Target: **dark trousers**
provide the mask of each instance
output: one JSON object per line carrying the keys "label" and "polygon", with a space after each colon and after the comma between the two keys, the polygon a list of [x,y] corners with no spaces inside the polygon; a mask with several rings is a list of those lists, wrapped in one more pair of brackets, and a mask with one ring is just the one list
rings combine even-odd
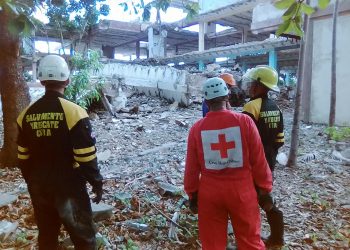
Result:
{"label": "dark trousers", "polygon": [[54,192],[47,191],[47,188],[34,184],[29,186],[28,184],[39,232],[39,250],[53,250],[58,248],[58,237],[62,223],[68,232],[76,250],[95,250],[96,246],[95,231],[92,218],[92,213],[90,200],[85,187],[78,190],[74,190],[70,193],[62,194],[58,194]]}
{"label": "dark trousers", "polygon": [[[272,209],[266,213],[268,223],[270,226],[271,233],[270,237],[273,241],[282,242],[283,242],[284,234],[284,229],[283,212],[277,207],[275,203]],[[278,150],[277,150],[270,148],[265,149],[264,147],[265,151],[265,156],[273,176],[274,176],[273,172],[274,172]]]}

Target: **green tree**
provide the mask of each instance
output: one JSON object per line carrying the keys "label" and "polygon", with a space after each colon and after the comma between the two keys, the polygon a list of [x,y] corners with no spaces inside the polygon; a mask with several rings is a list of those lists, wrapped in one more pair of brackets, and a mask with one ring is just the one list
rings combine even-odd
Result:
{"label": "green tree", "polygon": [[[37,7],[51,6],[54,10],[49,10],[48,15],[51,22],[60,24],[61,28],[67,28],[70,24],[75,28],[84,27],[84,29],[97,22],[99,15],[108,13],[109,9],[104,5],[99,5],[100,0],[82,0],[78,1],[72,0],[67,1],[61,0],[0,0],[0,7],[0,73],[1,77],[0,90],[3,114],[4,134],[4,142],[0,154],[0,167],[15,167],[17,162],[17,147],[16,143],[17,135],[17,130],[16,119],[19,114],[28,104],[30,100],[28,87],[23,80],[21,63],[20,58],[20,40],[22,36],[27,36],[32,35],[36,23],[32,16]],[[58,14],[64,6],[64,14],[60,16]],[[74,16],[73,25],[70,21],[70,16]]]}
{"label": "green tree", "polygon": [[71,77],[71,82],[65,91],[65,96],[70,100],[87,109],[93,101],[98,101],[100,98],[101,82],[91,83],[91,75],[93,72],[97,72],[102,69],[103,66],[99,59],[100,59],[100,54],[96,51],[88,51],[88,56],[84,56],[78,53],[72,57],[72,72],[74,72]]}
{"label": "green tree", "polygon": [[[170,7],[172,0],[155,0],[150,2],[146,4],[145,5],[144,0],[128,0],[119,4],[124,8],[124,11],[132,11],[136,14],[137,14],[142,11],[142,19],[145,21],[149,21],[151,16],[151,9],[154,8],[156,9],[157,13],[156,19],[156,23],[160,25],[161,23],[161,19],[160,12],[161,10],[165,12],[166,12],[169,7]],[[187,14],[186,18],[190,19],[197,15],[199,10],[199,4],[194,2],[183,0],[185,1],[182,1],[183,8],[184,10]]]}
{"label": "green tree", "polygon": [[[279,9],[286,10],[282,17],[283,21],[276,32],[276,35],[279,36],[286,33],[293,33],[301,37],[303,37],[304,32],[307,28],[309,20],[308,16],[314,13],[315,9],[309,5],[309,0],[280,0],[275,3],[275,7]],[[287,166],[291,167],[297,165],[297,155],[299,143],[299,131],[300,119],[301,107],[302,85],[302,80],[304,73],[304,58],[305,38],[301,39],[299,57],[297,90],[296,93],[295,106],[294,110],[293,123],[291,135],[291,143],[287,165]],[[331,0],[318,0],[318,7],[322,9],[326,8]]]}
{"label": "green tree", "polygon": [[61,36],[61,45],[64,52],[63,36],[63,32],[66,31],[70,36],[70,40],[74,40],[74,34],[79,33],[79,41],[87,30],[88,36],[87,35],[88,41],[91,34],[91,27],[98,22],[99,16],[107,16],[110,11],[109,5],[105,4],[100,4],[106,0],[82,0],[78,1],[70,0],[68,1],[63,1],[58,5],[53,1],[48,1],[47,6],[47,12],[46,14],[49,20],[49,24],[48,25],[59,31]]}
{"label": "green tree", "polygon": [[22,74],[21,60],[19,60],[20,46],[20,36],[25,35],[29,35],[33,27],[32,21],[28,18],[34,10],[34,6],[32,2],[28,1],[19,1],[5,0],[0,2],[0,61],[0,73],[1,77],[0,90],[2,106],[4,131],[3,144],[0,154],[0,167],[15,167],[17,158],[17,147],[16,143],[17,133],[17,128],[16,119],[21,110],[29,104],[30,99],[28,86],[25,83]]}
{"label": "green tree", "polygon": [[[283,34],[292,33],[296,35],[301,37],[304,33],[303,28],[303,15],[310,15],[315,12],[315,8],[311,7],[308,0],[278,0],[274,5],[277,9],[286,10],[282,16],[283,23],[277,28],[276,35],[279,36]],[[326,8],[331,0],[318,0],[318,7],[322,9]]]}
{"label": "green tree", "polygon": [[329,125],[331,127],[333,127],[335,123],[336,109],[336,79],[337,81],[336,72],[336,49],[337,25],[338,11],[339,1],[335,0],[334,7],[333,16],[333,20],[332,24],[333,28],[332,35],[332,51],[331,72],[331,91],[330,104]]}

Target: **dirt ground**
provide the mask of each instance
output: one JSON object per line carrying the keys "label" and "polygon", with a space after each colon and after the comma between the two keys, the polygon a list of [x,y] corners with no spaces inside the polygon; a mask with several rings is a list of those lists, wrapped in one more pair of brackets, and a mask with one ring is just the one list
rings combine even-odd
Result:
{"label": "dirt ground", "polygon": [[[200,243],[197,239],[197,217],[192,215],[186,205],[185,198],[182,189],[187,136],[190,126],[201,117],[201,104],[193,104],[188,108],[181,108],[158,99],[144,96],[134,95],[128,99],[128,108],[139,106],[139,114],[119,114],[115,118],[104,112],[97,112],[91,115],[93,127],[96,135],[101,170],[105,178],[103,202],[114,207],[112,218],[97,222],[101,249],[199,249]],[[300,128],[300,140],[298,166],[294,168],[289,168],[279,164],[275,171],[274,193],[278,205],[285,215],[285,245],[283,249],[350,249],[350,166],[332,156],[333,149],[342,150],[349,146],[348,142],[328,141],[324,125],[302,124]],[[0,242],[0,249],[36,249],[37,233],[29,197],[23,180],[16,169],[0,169],[0,192],[11,192],[17,194],[18,198],[14,203],[0,208],[0,221],[5,220],[19,223],[16,232]],[[285,100],[279,103],[284,113],[286,142],[280,151],[288,155],[292,120],[292,102]],[[176,231],[178,238],[172,239],[168,238],[169,222],[176,211],[180,214],[177,222],[179,226]],[[128,226],[127,221],[148,225],[146,230]],[[267,235],[269,230],[265,216],[262,212],[262,232]],[[178,187],[179,191],[163,190],[161,183],[166,183],[173,187]],[[60,241],[66,239],[67,235],[62,231]],[[229,236],[229,243],[233,244],[233,236]]]}

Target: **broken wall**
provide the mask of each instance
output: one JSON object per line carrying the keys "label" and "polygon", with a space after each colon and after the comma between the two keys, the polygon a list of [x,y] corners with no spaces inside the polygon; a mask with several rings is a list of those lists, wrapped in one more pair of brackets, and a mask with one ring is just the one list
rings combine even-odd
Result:
{"label": "broken wall", "polygon": [[[312,52],[308,55],[312,55],[312,61],[310,70],[308,70],[308,74],[311,74],[311,81],[305,84],[310,84],[309,99],[305,104],[309,106],[308,120],[312,122],[323,123],[328,123],[330,107],[331,77],[332,43],[332,17],[328,16],[327,18],[317,18],[312,21],[312,31],[313,35],[312,42]],[[336,113],[336,117],[335,121],[337,125],[350,125],[349,99],[350,87],[349,81],[350,77],[349,64],[350,66],[350,28],[350,14],[348,13],[338,16],[337,33],[337,39],[336,43],[337,49],[336,56],[337,70],[336,74],[337,78]]]}
{"label": "broken wall", "polygon": [[105,77],[112,78],[123,78],[126,85],[131,86],[138,92],[153,96],[158,96],[166,99],[172,102],[176,101],[187,107],[191,102],[193,97],[200,95],[201,84],[205,79],[200,75],[191,75],[186,71],[177,69],[167,66],[146,66],[134,64],[124,64],[115,62],[110,59],[105,65],[100,74]]}

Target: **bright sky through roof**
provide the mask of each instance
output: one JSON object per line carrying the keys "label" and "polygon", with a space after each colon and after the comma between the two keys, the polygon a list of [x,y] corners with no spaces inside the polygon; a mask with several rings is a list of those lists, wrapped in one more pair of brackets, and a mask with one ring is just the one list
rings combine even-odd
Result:
{"label": "bright sky through roof", "polygon": [[[136,21],[141,20],[141,12],[137,16],[133,11],[127,10],[129,11],[124,12],[123,7],[118,4],[122,2],[125,2],[125,0],[107,0],[103,2],[109,4],[110,8],[110,12],[108,16],[101,16],[100,19],[105,19],[123,21]],[[171,7],[169,7],[166,14],[161,10],[161,18],[162,22],[175,22],[182,19],[186,17],[186,13],[183,10]],[[48,19],[45,15],[45,9],[41,8],[35,13],[35,17],[45,23],[48,23]],[[41,52],[48,52],[48,47],[46,42],[36,41],[35,44],[35,48]],[[50,53],[58,53],[57,48],[60,47],[60,43],[53,42],[49,42],[50,44]],[[151,10],[151,16],[150,21],[155,23],[156,19],[156,11],[153,7]],[[151,0],[144,0],[146,5]]]}

